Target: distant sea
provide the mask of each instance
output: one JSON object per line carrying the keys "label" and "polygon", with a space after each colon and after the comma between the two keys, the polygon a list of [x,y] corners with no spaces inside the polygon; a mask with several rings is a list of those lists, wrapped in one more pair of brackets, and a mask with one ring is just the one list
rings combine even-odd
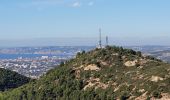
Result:
{"label": "distant sea", "polygon": [[74,54],[58,54],[54,55],[50,54],[0,54],[0,59],[16,59],[21,57],[24,58],[33,58],[45,56],[52,57],[54,56],[59,57],[67,57],[74,56]]}

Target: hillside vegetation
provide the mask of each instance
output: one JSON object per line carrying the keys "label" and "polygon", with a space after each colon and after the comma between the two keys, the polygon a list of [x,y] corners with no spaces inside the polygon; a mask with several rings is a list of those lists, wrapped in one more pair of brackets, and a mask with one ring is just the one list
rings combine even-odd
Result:
{"label": "hillside vegetation", "polygon": [[98,49],[93,50],[86,53],[84,52],[78,53],[75,58],[60,64],[59,66],[54,69],[50,70],[46,75],[42,76],[39,80],[31,82],[27,84],[16,89],[11,90],[1,93],[1,98],[5,100],[112,100],[117,99],[124,100],[128,99],[130,100],[137,99],[135,100],[156,99],[154,98],[165,99],[170,98],[170,65],[152,57],[147,56],[147,57],[142,56],[141,52],[136,52],[132,50],[128,49],[124,49],[121,47],[113,47],[107,46],[106,48]]}
{"label": "hillside vegetation", "polygon": [[15,72],[5,69],[0,68],[0,91],[3,91],[19,87],[20,86],[29,82],[30,80],[30,78],[28,78]]}

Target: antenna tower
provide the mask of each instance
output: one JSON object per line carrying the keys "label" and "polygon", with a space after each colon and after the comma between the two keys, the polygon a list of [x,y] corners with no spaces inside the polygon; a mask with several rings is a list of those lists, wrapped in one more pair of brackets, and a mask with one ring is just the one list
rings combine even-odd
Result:
{"label": "antenna tower", "polygon": [[108,36],[106,36],[106,46],[108,46]]}
{"label": "antenna tower", "polygon": [[99,28],[99,48],[102,48],[102,44],[101,37],[101,28]]}

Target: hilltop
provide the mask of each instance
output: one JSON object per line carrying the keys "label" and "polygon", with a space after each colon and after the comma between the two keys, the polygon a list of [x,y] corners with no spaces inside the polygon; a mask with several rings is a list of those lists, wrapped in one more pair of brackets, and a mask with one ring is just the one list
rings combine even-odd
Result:
{"label": "hilltop", "polygon": [[149,56],[144,56],[139,52],[134,51],[130,49],[123,49],[122,47],[108,46],[105,48],[97,49],[87,52],[83,51],[83,52],[77,54],[75,58],[65,62],[61,64],[54,69],[50,70],[47,74],[43,76],[38,80],[29,83],[16,89],[11,90],[5,92],[1,94],[1,98],[5,99],[9,99],[24,100],[22,99],[31,100],[56,100],[54,99],[61,100],[108,100],[119,99],[123,100],[130,99],[134,99],[138,100],[159,98],[164,99],[170,98],[170,64],[165,63],[159,60]]}
{"label": "hilltop", "polygon": [[0,91],[3,91],[19,87],[20,86],[29,82],[30,80],[30,78],[24,76],[12,71],[5,69],[0,68]]}

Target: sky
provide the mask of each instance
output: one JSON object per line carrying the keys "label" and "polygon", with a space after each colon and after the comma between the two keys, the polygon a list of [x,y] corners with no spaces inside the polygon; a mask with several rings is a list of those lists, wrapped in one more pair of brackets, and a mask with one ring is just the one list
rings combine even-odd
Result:
{"label": "sky", "polygon": [[[29,41],[29,45],[34,45],[37,40],[39,40],[36,45],[42,45],[41,41],[47,40],[43,43],[47,45],[54,44],[56,43],[47,41],[52,39],[56,42],[60,42],[55,45],[65,44],[70,45],[69,43],[70,41],[79,42],[87,40],[92,41],[93,46],[96,42],[98,37],[98,29],[101,28],[102,30],[102,37],[109,36],[111,42],[122,45],[169,45],[168,42],[170,43],[170,0],[1,0],[0,3],[0,46],[4,45],[11,46],[24,45],[25,41]],[[88,41],[87,45],[91,44]],[[57,41],[62,39],[64,41]],[[31,42],[33,39],[35,42]],[[80,43],[76,45],[82,45]]]}

